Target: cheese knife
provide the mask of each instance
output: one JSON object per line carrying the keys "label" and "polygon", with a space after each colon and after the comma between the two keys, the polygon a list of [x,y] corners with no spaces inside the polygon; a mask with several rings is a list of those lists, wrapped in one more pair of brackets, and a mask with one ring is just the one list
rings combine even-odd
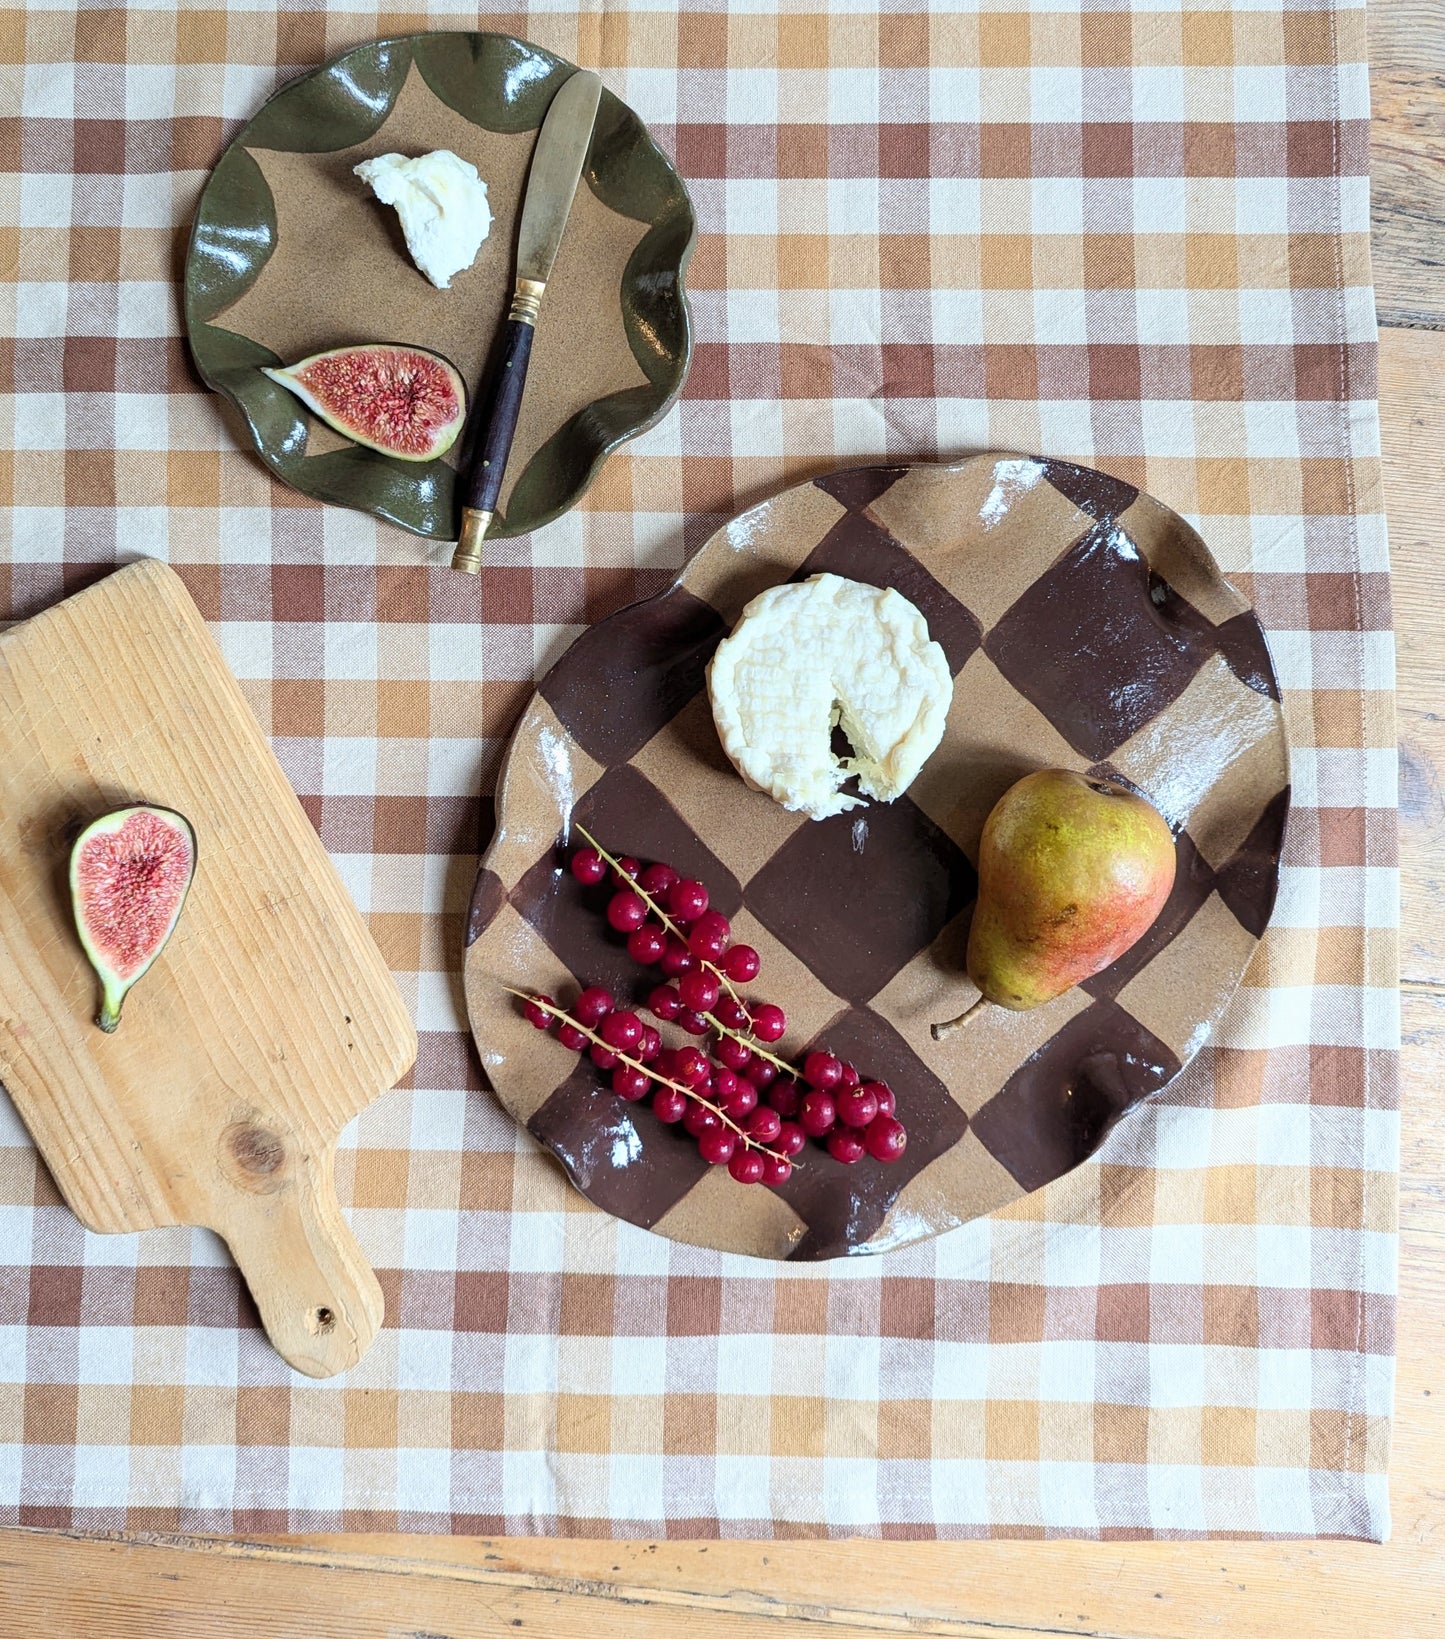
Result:
{"label": "cheese knife", "polygon": [[515,285],[502,336],[498,363],[478,408],[463,470],[460,530],[452,568],[475,575],[481,567],[483,540],[494,516],[520,412],[534,332],[546,286],[561,241],[589,147],[602,88],[598,75],[581,69],[568,78],[554,96],[542,124],[529,169],[520,222]]}

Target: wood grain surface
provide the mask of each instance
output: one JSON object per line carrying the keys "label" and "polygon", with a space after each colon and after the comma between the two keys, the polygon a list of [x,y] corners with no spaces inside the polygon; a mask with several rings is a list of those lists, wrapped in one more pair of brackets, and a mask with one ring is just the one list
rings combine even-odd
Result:
{"label": "wood grain surface", "polygon": [[[0,840],[0,1073],[69,1206],[89,1229],[113,1233],[179,1223],[208,1226],[226,1239],[250,1286],[271,1339],[290,1364],[312,1376],[330,1376],[358,1360],[382,1319],[382,1290],[341,1213],[332,1182],[336,1141],[344,1125],[397,1080],[416,1055],[416,1032],[390,970],[298,802],[199,611],[173,569],[147,558],[0,635],[0,804],[8,820]],[[98,983],[77,945],[64,880],[73,834],[89,818],[143,800],[185,813],[198,839],[197,872],[180,920],[161,957],[138,985],[112,1035],[95,1028]]]}
{"label": "wood grain surface", "polygon": [[1445,219],[1445,0],[1386,0],[1368,7],[1371,100],[1372,241],[1378,317],[1381,325],[1438,328],[1445,324],[1445,241],[1440,228]]}
{"label": "wood grain surface", "polygon": [[91,1539],[40,1532],[0,1532],[0,1636],[64,1635],[85,1639],[459,1639],[583,1633],[590,1639],[660,1639],[686,1631],[739,1639],[776,1639],[783,1634],[944,1635],[959,1639],[1071,1635],[1144,1639],[1216,1633],[1235,1639],[1371,1639],[1436,1635],[1445,1616],[1445,1052],[1445,602],[1441,597],[1440,517],[1445,508],[1445,333],[1445,268],[1445,83],[1445,0],[1398,0],[1372,8],[1376,274],[1382,323],[1423,327],[1382,332],[1380,394],[1398,641],[1402,795],[1404,1102],[1398,1383],[1391,1488],[1395,1532],[1390,1543],[1162,1544],[630,1543],[355,1536],[246,1542],[174,1538]]}

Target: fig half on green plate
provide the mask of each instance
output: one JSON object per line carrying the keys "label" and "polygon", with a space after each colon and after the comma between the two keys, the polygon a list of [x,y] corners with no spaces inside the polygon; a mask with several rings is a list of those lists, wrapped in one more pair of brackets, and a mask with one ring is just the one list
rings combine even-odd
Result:
{"label": "fig half on green plate", "polygon": [[466,387],[458,371],[442,356],[421,348],[387,344],[363,344],[316,353],[287,368],[262,367],[262,373],[295,395],[336,432],[365,447],[404,461],[424,462],[440,456],[452,447],[465,424],[467,405]]}

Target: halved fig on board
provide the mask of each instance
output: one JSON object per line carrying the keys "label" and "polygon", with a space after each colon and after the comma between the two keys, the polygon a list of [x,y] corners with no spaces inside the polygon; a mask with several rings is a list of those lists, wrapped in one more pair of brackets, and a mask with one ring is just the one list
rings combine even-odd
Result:
{"label": "halved fig on board", "polygon": [[69,881],[77,930],[86,955],[102,981],[102,1005],[95,1022],[106,1033],[117,1029],[125,996],[161,953],[178,920],[195,871],[197,852],[195,833],[188,820],[170,809],[136,804],[107,813],[84,827],[71,851]]}

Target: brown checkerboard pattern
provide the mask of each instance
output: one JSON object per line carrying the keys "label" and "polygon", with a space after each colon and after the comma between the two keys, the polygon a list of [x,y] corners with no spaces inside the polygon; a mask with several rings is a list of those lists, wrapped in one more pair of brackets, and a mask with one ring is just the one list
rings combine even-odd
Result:
{"label": "brown checkerboard pattern", "polygon": [[[0,13],[0,611],[18,618],[136,554],[164,556],[184,575],[417,1012],[423,1047],[412,1077],[347,1132],[339,1185],[387,1293],[388,1327],[346,1383],[304,1384],[279,1365],[216,1243],[185,1231],[88,1238],[63,1208],[6,1108],[0,1145],[0,1520],[39,1525],[248,1531],[320,1528],[763,1535],[1382,1535],[1392,1369],[1395,1211],[1394,782],[1388,571],[1378,484],[1365,154],[1364,8],[1355,4],[891,7],[578,8],[482,15],[445,0],[402,14],[297,1],[288,8],[34,5]],[[767,1265],[664,1240],[593,1210],[488,1095],[464,1029],[460,966],[478,839],[505,738],[536,683],[584,625],[671,584],[686,556],[737,511],[801,479],[857,463],[907,462],[1008,448],[1084,462],[1159,497],[1195,525],[1267,630],[1289,730],[1294,803],[1273,919],[1215,1035],[1178,1079],[1119,1124],[1097,1159],[992,1216],[882,1258]],[[193,202],[225,142],[279,82],[381,33],[474,26],[513,30],[600,72],[677,159],[703,228],[689,277],[699,348],[679,409],[606,466],[580,510],[534,537],[501,544],[476,584],[420,561],[415,540],[275,487],[188,369],[174,286]],[[1191,819],[1190,834],[1213,869],[1238,841]]]}
{"label": "brown checkerboard pattern", "polygon": [[[548,674],[520,724],[499,785],[497,839],[482,864],[468,928],[468,1002],[494,1089],[595,1203],[646,1229],[731,1252],[809,1260],[891,1248],[978,1216],[1059,1177],[1092,1154],[1125,1113],[1180,1072],[1222,1012],[1270,919],[1289,796],[1283,714],[1261,627],[1184,522],[1131,486],[1089,468],[1013,456],[981,455],[956,466],[862,467],[825,476],[748,511],[707,543],[665,597],[624,610],[583,635]],[[813,1148],[778,1192],[740,1189],[701,1163],[688,1136],[609,1095],[604,1077],[528,1027],[506,985],[568,999],[595,982],[642,1009],[658,973],[634,966],[602,915],[610,888],[583,889],[564,868],[575,823],[615,854],[664,859],[699,880],[764,959],[753,997],[784,1001],[793,1024],[787,1057],[825,1045],[894,1087],[911,1139],[901,1164],[846,1167]],[[923,777],[898,801],[816,823],[784,812],[734,776],[713,731],[703,673],[716,647],[760,586],[827,572],[897,589],[923,611],[956,680],[947,727]],[[979,830],[992,803],[1026,770],[1053,765],[1132,781],[1178,828],[1176,890],[1149,935],[1107,971],[1024,1019],[993,1009],[951,1042],[934,1043],[928,1027],[974,999],[959,959],[975,894]]]}

